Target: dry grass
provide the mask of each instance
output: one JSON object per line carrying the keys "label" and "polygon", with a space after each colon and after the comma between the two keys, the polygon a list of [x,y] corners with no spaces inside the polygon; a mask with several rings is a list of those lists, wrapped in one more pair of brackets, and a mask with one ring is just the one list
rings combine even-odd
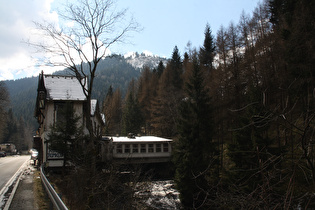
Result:
{"label": "dry grass", "polygon": [[42,182],[40,176],[40,171],[35,171],[34,174],[34,178],[33,176],[34,182],[33,188],[34,190],[34,199],[36,208],[42,210],[49,210],[50,208],[50,201],[42,184]]}

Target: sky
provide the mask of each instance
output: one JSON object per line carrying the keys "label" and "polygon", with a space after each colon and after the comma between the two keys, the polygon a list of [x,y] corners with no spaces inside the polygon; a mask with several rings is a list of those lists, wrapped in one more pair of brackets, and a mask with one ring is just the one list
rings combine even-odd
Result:
{"label": "sky", "polygon": [[[132,33],[128,38],[127,43],[114,45],[109,49],[111,53],[122,54],[126,54],[130,52],[144,52],[169,58],[175,46],[177,46],[181,55],[184,54],[188,41],[194,47],[198,48],[203,45],[204,31],[207,23],[210,25],[214,38],[220,26],[227,27],[232,20],[236,25],[243,10],[247,14],[252,15],[253,10],[257,7],[259,0],[149,0],[117,0],[116,5],[116,10],[127,9],[127,18],[133,16],[142,28],[140,32]],[[50,21],[60,25],[61,23],[57,10],[61,10],[66,0],[0,0],[0,80],[10,80],[33,76],[37,76],[43,69],[46,74],[62,69],[56,67],[46,66],[42,63],[40,55],[25,42],[33,38],[36,28],[34,22],[40,22],[44,20]]]}

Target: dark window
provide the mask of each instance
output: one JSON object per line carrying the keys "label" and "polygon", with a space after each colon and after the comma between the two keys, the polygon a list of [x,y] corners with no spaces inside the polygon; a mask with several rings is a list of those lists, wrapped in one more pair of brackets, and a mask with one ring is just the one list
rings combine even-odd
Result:
{"label": "dark window", "polygon": [[66,115],[69,115],[69,113],[74,113],[73,103],[70,102],[68,103],[60,101],[54,103],[55,109],[55,122],[61,122],[66,120]]}
{"label": "dark window", "polygon": [[148,151],[149,153],[153,153],[154,151],[154,144],[149,144],[148,147]]}
{"label": "dark window", "polygon": [[156,144],[156,152],[161,152],[162,151],[161,148],[161,144]]}
{"label": "dark window", "polygon": [[117,146],[116,144],[116,153],[122,153],[122,145],[118,144]]}
{"label": "dark window", "polygon": [[146,153],[146,144],[141,144],[141,148],[140,152],[142,153]]}
{"label": "dark window", "polygon": [[134,153],[138,153],[138,144],[133,144],[132,152]]}
{"label": "dark window", "polygon": [[125,153],[130,153],[130,144],[125,144],[124,154]]}
{"label": "dark window", "polygon": [[63,102],[55,102],[55,122],[60,122],[65,120],[65,115],[64,117],[65,109],[65,103]]}
{"label": "dark window", "polygon": [[44,91],[39,91],[39,108],[43,109],[44,107],[45,109],[45,100],[46,96]]}
{"label": "dark window", "polygon": [[168,143],[163,143],[163,152],[168,152],[168,150],[169,152]]}

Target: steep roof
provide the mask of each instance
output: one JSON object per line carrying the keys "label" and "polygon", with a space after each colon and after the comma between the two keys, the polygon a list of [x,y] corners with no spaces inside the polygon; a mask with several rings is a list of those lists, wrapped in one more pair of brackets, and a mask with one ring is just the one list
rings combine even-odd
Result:
{"label": "steep roof", "polygon": [[77,100],[82,101],[86,100],[86,97],[83,91],[81,86],[76,77],[70,76],[64,76],[48,75],[44,75],[44,82],[45,88],[47,92],[47,97],[45,97],[49,100]]}
{"label": "steep roof", "polygon": [[91,99],[91,113],[90,113],[92,117],[96,116],[97,114],[100,120],[101,120],[104,125],[105,123],[105,116],[102,112],[101,114],[99,110],[98,101],[95,99]]}

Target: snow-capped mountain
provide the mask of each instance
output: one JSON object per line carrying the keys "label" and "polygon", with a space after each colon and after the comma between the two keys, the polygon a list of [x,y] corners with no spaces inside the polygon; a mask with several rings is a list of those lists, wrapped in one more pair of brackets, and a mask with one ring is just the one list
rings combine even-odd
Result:
{"label": "snow-capped mountain", "polygon": [[124,57],[127,63],[131,64],[134,68],[142,70],[141,69],[145,66],[147,66],[152,69],[153,68],[157,67],[160,61],[162,61],[166,66],[167,60],[165,57],[161,57],[152,53],[148,51],[145,51],[140,54],[137,52],[131,52],[124,55]]}

